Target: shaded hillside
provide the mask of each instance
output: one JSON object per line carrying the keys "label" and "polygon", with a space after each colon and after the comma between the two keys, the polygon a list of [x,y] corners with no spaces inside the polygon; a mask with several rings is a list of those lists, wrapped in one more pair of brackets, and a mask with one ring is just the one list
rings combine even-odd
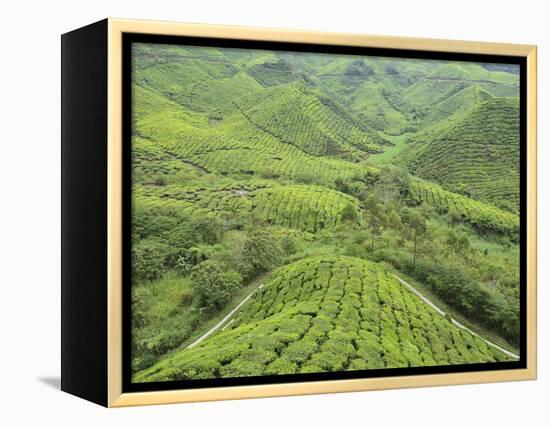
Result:
{"label": "shaded hillside", "polygon": [[418,135],[412,138],[411,145],[401,153],[399,159],[405,163],[413,174],[438,182],[453,190],[481,199],[512,210],[518,210],[519,194],[519,107],[516,99],[495,98],[476,107],[461,119],[442,126],[436,131]]}

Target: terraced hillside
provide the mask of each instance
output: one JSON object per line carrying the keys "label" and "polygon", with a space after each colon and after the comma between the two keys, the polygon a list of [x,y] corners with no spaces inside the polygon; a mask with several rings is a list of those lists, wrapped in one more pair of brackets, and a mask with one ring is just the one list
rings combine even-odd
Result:
{"label": "terraced hillside", "polygon": [[[334,179],[359,173],[362,169],[357,165],[332,156],[319,157],[318,153],[314,154],[307,152],[307,142],[324,134],[327,145],[336,144],[330,137],[330,132],[334,133],[330,126],[335,125],[359,136],[355,144],[364,147],[366,138],[371,136],[327,114],[323,116],[326,120],[325,125],[313,116],[303,129],[303,134],[300,140],[296,140],[293,127],[267,127],[248,118],[238,107],[233,110],[231,116],[215,125],[211,125],[205,116],[186,110],[175,102],[161,97],[153,91],[136,86],[134,90],[136,102],[141,108],[136,108],[136,119],[134,132],[142,138],[148,139],[173,156],[210,172],[223,174],[236,173],[285,176],[289,177],[314,176],[330,181]],[[353,153],[359,151],[350,144],[348,151]],[[371,135],[374,140],[381,141],[381,139]]]}
{"label": "terraced hillside", "polygon": [[470,111],[461,119],[455,122],[451,122],[434,132],[416,136],[411,143],[411,147],[401,152],[401,159],[413,174],[438,182],[451,189],[460,190],[479,199],[485,200],[517,212],[519,204],[519,109],[517,99],[495,98],[482,103]]}
{"label": "terraced hillside", "polygon": [[212,188],[199,187],[195,188],[174,185],[168,186],[134,186],[134,201],[139,208],[171,207],[194,217],[206,216],[216,217],[229,212],[238,212],[242,214],[255,214],[270,224],[276,224],[312,232],[342,223],[342,213],[346,206],[351,206],[354,210],[359,211],[358,200],[346,194],[324,188],[307,185],[280,186],[261,182],[252,182],[244,184],[219,186]]}
{"label": "terraced hillside", "polygon": [[[515,66],[411,59],[136,43],[133,48],[132,115],[132,272],[131,347],[133,380],[142,382],[502,362],[510,359],[488,341],[515,353],[519,350],[520,327],[518,179],[518,75]],[[429,299],[448,313],[446,317],[422,301]],[[396,279],[394,273],[406,278],[418,294]],[[456,326],[455,318],[482,338]]]}
{"label": "terraced hillside", "polygon": [[361,157],[361,153],[382,152],[381,145],[389,143],[367,127],[364,123],[348,113],[341,107],[326,97],[319,97],[309,90],[302,84],[293,84],[284,86],[279,86],[273,89],[255,92],[251,95],[237,99],[234,104],[247,120],[284,142],[294,145],[308,153],[317,156],[324,155],[339,156],[347,154]]}
{"label": "terraced hillside", "polygon": [[278,269],[263,287],[241,311],[228,329],[219,332],[194,348],[177,352],[135,377],[136,381],[160,381],[205,378],[251,376],[331,371],[343,371],[433,365],[480,363],[508,359],[503,353],[485,344],[481,339],[456,327],[407,290],[382,268],[372,262],[339,256],[331,257],[325,256],[304,260]]}
{"label": "terraced hillside", "polygon": [[518,235],[519,229],[519,217],[515,214],[509,212],[498,208],[490,204],[484,203],[462,195],[445,190],[435,184],[419,181],[414,181],[411,186],[413,198],[420,202],[424,202],[434,206],[444,212],[449,212],[462,218],[470,223],[481,232],[489,233],[494,232],[505,234],[514,237]]}
{"label": "terraced hillside", "polygon": [[516,76],[507,72],[491,72],[483,67],[479,64],[467,63],[448,63],[436,68],[432,72],[418,80],[405,91],[404,96],[409,102],[424,105],[428,105],[439,102],[446,97],[448,97],[471,85],[479,85],[496,96],[517,96],[519,88],[519,82]]}
{"label": "terraced hillside", "polygon": [[432,103],[426,113],[423,119],[423,124],[427,126],[437,123],[443,124],[460,119],[460,115],[465,113],[484,102],[493,98],[494,96],[480,85],[476,84],[472,85],[461,84],[464,88],[449,96],[443,96],[442,99]]}

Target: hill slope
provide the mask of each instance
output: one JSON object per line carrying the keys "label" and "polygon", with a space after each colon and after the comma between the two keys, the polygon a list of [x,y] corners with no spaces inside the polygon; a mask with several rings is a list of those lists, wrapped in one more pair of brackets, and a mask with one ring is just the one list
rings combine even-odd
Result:
{"label": "hill slope", "polygon": [[437,101],[430,106],[423,120],[423,125],[428,126],[432,124],[440,122],[445,123],[445,120],[458,120],[457,115],[463,114],[476,106],[493,98],[493,95],[479,85],[473,85],[469,86],[465,85],[465,88],[450,96],[444,96],[443,99]]}
{"label": "hill slope", "polygon": [[133,196],[134,205],[147,209],[159,207],[172,207],[191,216],[202,216],[217,217],[227,213],[255,214],[270,224],[276,224],[291,228],[315,232],[326,227],[334,226],[342,222],[342,211],[349,205],[356,210],[359,218],[359,203],[354,197],[340,192],[312,185],[297,185],[281,186],[259,181],[251,181],[238,184],[191,188],[187,186],[174,185],[162,186],[149,185],[145,186],[135,185]]}
{"label": "hill slope", "polygon": [[256,91],[249,95],[236,99],[233,104],[246,119],[256,126],[271,134],[284,143],[292,144],[312,155],[321,156],[346,156],[351,159],[365,157],[365,153],[379,152],[383,150],[380,145],[389,143],[329,98],[315,94],[299,82],[262,91]]}
{"label": "hill slope", "polygon": [[411,146],[403,151],[397,159],[407,165],[412,173],[426,179],[436,181],[451,189],[466,193],[517,212],[519,204],[519,107],[516,99],[496,98],[485,102],[474,108],[461,119],[440,127],[435,131],[416,135],[411,141]]}
{"label": "hill slope", "polygon": [[137,382],[224,377],[230,377],[386,368],[433,365],[480,363],[507,359],[503,353],[486,345],[482,340],[458,328],[442,317],[403,287],[381,267],[371,262],[343,256],[324,256],[302,260],[276,270],[263,288],[257,291],[227,330],[219,332],[194,348],[180,351],[135,376]]}

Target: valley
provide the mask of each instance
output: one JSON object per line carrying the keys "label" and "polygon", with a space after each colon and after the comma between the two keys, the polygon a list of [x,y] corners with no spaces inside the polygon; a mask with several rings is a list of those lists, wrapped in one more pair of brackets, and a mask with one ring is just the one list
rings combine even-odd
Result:
{"label": "valley", "polygon": [[[135,43],[132,54],[132,381],[148,382],[503,362],[515,360],[519,350],[519,77],[512,66],[505,71],[492,69],[491,64]],[[413,290],[399,280],[416,283]]]}

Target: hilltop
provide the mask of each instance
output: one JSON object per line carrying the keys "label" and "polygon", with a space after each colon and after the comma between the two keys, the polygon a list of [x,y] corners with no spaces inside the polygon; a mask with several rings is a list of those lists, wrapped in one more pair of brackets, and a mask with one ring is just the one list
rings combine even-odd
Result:
{"label": "hilltop", "polygon": [[487,345],[479,338],[455,326],[406,289],[381,267],[371,262],[343,256],[326,256],[303,260],[278,269],[242,310],[227,330],[220,331],[194,348],[175,352],[162,361],[135,376],[135,381],[155,381],[285,374],[331,371],[343,371],[433,365],[462,364],[488,362],[508,359],[503,353]]}
{"label": "hilltop", "polygon": [[519,207],[519,108],[517,99],[495,98],[482,103],[471,110],[458,120],[449,122],[435,131],[417,135],[410,140],[410,146],[401,153],[398,160],[405,164],[413,174],[441,183],[448,188],[506,208],[512,211],[517,211]]}
{"label": "hilltop", "polygon": [[244,117],[253,125],[276,137],[281,142],[291,144],[312,155],[325,156],[343,156],[351,159],[365,157],[365,153],[382,152],[381,145],[390,143],[371,130],[364,122],[359,120],[329,98],[312,92],[302,84],[294,83],[262,91],[256,91],[249,95],[235,99],[232,103]]}
{"label": "hilltop", "polygon": [[[166,45],[159,46],[137,43],[134,47],[132,102],[132,370],[137,381],[226,377],[506,361],[504,354],[452,323],[451,316],[486,338],[515,352],[520,342],[519,282],[518,149],[518,79],[513,68],[459,62]],[[449,313],[442,317],[395,279],[393,271],[407,278],[421,294]],[[221,320],[236,308],[231,324]],[[196,346],[182,349],[206,335]]]}

